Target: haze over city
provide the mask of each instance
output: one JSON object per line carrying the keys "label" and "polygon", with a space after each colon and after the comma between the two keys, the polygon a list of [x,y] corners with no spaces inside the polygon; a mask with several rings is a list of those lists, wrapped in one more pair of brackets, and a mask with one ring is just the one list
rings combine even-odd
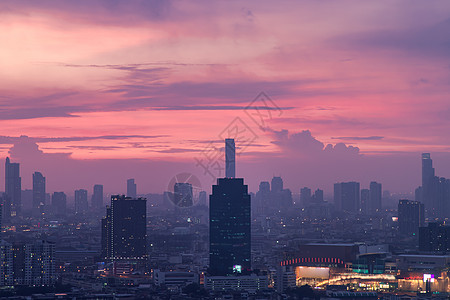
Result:
{"label": "haze over city", "polygon": [[[450,5],[442,1],[370,1],[332,1],[327,3],[302,1],[254,2],[106,1],[80,1],[3,1],[0,5],[0,39],[3,45],[0,50],[0,103],[0,158],[10,157],[21,164],[22,188],[31,188],[31,174],[39,169],[47,178],[47,190],[71,193],[78,188],[90,189],[93,182],[104,184],[106,193],[124,193],[126,178],[135,178],[141,193],[162,193],[174,175],[185,171],[196,175],[209,192],[212,181],[195,162],[210,142],[223,150],[223,138],[233,137],[241,150],[236,174],[245,178],[250,191],[256,192],[260,181],[281,175],[286,186],[297,193],[301,186],[319,187],[331,196],[333,182],[356,180],[367,186],[372,179],[382,182],[384,190],[411,194],[420,183],[420,152],[431,152],[440,176],[450,176],[449,131],[449,47],[448,38]],[[244,110],[262,91],[278,106],[260,127]],[[244,150],[237,137],[220,135],[237,116],[255,133],[255,139]]]}

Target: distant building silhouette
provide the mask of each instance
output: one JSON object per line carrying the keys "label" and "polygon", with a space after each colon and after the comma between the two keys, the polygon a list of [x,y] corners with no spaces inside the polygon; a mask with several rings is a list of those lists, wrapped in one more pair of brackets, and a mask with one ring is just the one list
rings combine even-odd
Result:
{"label": "distant building silhouette", "polygon": [[199,194],[199,198],[198,205],[203,206],[207,206],[207,195],[206,191],[200,191]]}
{"label": "distant building silhouette", "polygon": [[338,183],[334,184],[334,202],[338,210],[350,212],[358,212],[360,209],[360,184],[357,182],[346,182],[342,183]]}
{"label": "distant building silhouette", "polygon": [[136,198],[137,196],[137,185],[135,183],[135,179],[128,179],[127,182],[127,197]]}
{"label": "distant building silhouette", "polygon": [[369,211],[370,199],[370,190],[368,189],[361,189],[360,208],[361,212],[366,213]]}
{"label": "distant building silhouette", "polygon": [[85,213],[88,211],[88,205],[87,194],[87,190],[83,189],[80,189],[75,191],[75,212],[76,214]]}
{"label": "distant building silhouette", "polygon": [[311,189],[307,187],[304,187],[300,189],[300,201],[302,206],[306,206],[310,204],[312,199],[311,193]]}
{"label": "distant building silhouette", "polygon": [[93,186],[93,192],[91,200],[91,206],[95,209],[99,209],[103,207],[103,185],[97,184]]}
{"label": "distant building silhouette", "polygon": [[422,189],[418,191],[418,197],[421,197],[425,205],[425,207],[428,213],[428,217],[434,218],[445,219],[450,217],[450,180],[442,177],[435,176],[435,170],[433,167],[430,153],[422,153]]}
{"label": "distant building silhouette", "polygon": [[60,215],[64,215],[66,214],[67,198],[65,193],[63,192],[54,192],[52,195],[52,209],[55,214]]}
{"label": "distant building silhouette", "polygon": [[27,211],[32,211],[33,205],[33,190],[31,189],[25,189],[21,191],[21,198],[22,212],[26,210]]}
{"label": "distant building silhouette", "polygon": [[43,214],[46,203],[46,179],[40,172],[36,172],[32,174],[33,188],[33,207],[32,207],[34,214]]}
{"label": "distant building silhouette", "polygon": [[236,173],[235,164],[235,143],[234,139],[226,139],[225,142],[225,146],[226,166],[226,178],[235,178],[235,171]]}
{"label": "distant building silhouette", "polygon": [[398,207],[398,218],[399,232],[406,235],[417,235],[419,232],[419,227],[424,226],[425,222],[425,212],[424,205],[417,201],[403,200],[399,200]]}
{"label": "distant building silhouette", "polygon": [[376,212],[381,211],[382,207],[382,184],[380,183],[374,182],[370,182],[370,193],[368,210],[371,212]]}
{"label": "distant building silhouette", "polygon": [[102,256],[108,260],[119,261],[137,261],[146,259],[147,255],[146,240],[146,198],[141,198],[135,199],[119,195],[113,195],[111,198],[111,205],[107,207],[107,215],[102,220]]}
{"label": "distant building silhouette", "polygon": [[8,197],[10,202],[8,205],[11,207],[8,209],[12,217],[16,215],[20,213],[21,209],[21,186],[20,167],[20,163],[11,163],[9,158],[7,156],[5,166],[5,193]]}
{"label": "distant building silhouette", "polygon": [[422,181],[423,201],[426,206],[427,210],[434,210],[433,205],[432,194],[432,183],[433,179],[435,176],[435,170],[433,167],[432,161],[430,153],[422,153]]}
{"label": "distant building silhouette", "polygon": [[189,183],[175,183],[174,188],[174,204],[180,207],[191,207],[193,204],[193,194],[192,185]]}
{"label": "distant building silhouette", "polygon": [[255,210],[258,215],[265,215],[268,213],[270,204],[271,194],[270,187],[270,183],[266,181],[262,181],[259,185],[259,189],[255,197],[255,205],[252,204],[252,208]]}
{"label": "distant building silhouette", "polygon": [[312,197],[312,201],[316,203],[320,203],[324,202],[324,197],[323,190],[319,189],[317,189],[314,193],[314,195]]}
{"label": "distant building silhouette", "polygon": [[271,183],[271,191],[274,192],[281,192],[283,189],[283,181],[281,177],[273,177]]}

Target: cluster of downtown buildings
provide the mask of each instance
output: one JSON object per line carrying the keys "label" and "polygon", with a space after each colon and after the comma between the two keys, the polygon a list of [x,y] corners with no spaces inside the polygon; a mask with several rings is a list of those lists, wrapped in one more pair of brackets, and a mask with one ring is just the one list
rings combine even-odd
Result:
{"label": "cluster of downtown buildings", "polygon": [[[127,180],[127,195],[112,195],[108,206],[104,209],[103,185],[94,185],[90,206],[87,190],[80,189],[74,192],[74,210],[68,208],[66,195],[62,192],[53,193],[50,200],[45,188],[45,177],[39,172],[33,173],[33,188],[32,192],[22,191],[18,164],[6,159],[5,190],[1,200],[3,235],[0,250],[0,286],[54,286],[57,282],[80,289],[86,294],[104,293],[105,299],[119,290],[156,298],[169,294],[178,299],[187,298],[185,287],[194,284],[206,290],[202,295],[206,300],[228,295],[277,299],[293,292],[295,287],[305,284],[316,287],[320,297],[342,298],[351,297],[377,298],[377,292],[386,295],[411,292],[430,297],[434,292],[450,293],[450,283],[446,271],[450,266],[450,228],[445,225],[450,198],[447,179],[435,176],[430,154],[422,155],[422,186],[417,189],[413,201],[383,193],[381,183],[371,181],[366,190],[357,182],[335,183],[333,198],[327,197],[321,189],[300,188],[297,195],[284,187],[282,178],[276,176],[269,182],[264,180],[255,194],[249,192],[243,178],[236,178],[235,151],[234,140],[228,138],[225,142],[226,175],[216,181],[208,200],[205,190],[196,195],[190,182],[176,182],[171,193],[138,196],[134,179]],[[398,200],[396,209],[385,205]]]}

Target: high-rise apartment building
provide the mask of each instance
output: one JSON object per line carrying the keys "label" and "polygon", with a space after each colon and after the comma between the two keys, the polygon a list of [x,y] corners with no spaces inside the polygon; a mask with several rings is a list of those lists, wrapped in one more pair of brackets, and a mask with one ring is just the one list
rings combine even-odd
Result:
{"label": "high-rise apartment building", "polygon": [[111,205],[107,207],[107,212],[106,217],[102,219],[102,256],[106,259],[116,261],[120,260],[131,261],[137,261],[146,259],[147,255],[146,240],[146,198],[139,198],[135,199],[119,195],[113,195],[111,198]]}

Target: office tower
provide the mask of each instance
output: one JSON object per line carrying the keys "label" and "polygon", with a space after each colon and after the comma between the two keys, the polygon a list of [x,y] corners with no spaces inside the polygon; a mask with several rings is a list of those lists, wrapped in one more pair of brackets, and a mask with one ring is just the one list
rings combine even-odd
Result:
{"label": "office tower", "polygon": [[174,188],[174,204],[179,207],[191,207],[193,204],[193,196],[192,185],[189,183],[175,183]]}
{"label": "office tower", "polygon": [[204,191],[200,191],[199,196],[199,198],[198,205],[203,206],[207,206],[207,193]]}
{"label": "office tower", "polygon": [[147,258],[146,245],[146,198],[141,198],[135,199],[121,195],[113,195],[111,198],[111,204],[107,209],[107,214],[102,220],[102,256],[109,260],[123,260],[130,261],[143,260]]}
{"label": "office tower", "polygon": [[95,209],[99,209],[103,207],[103,185],[98,184],[93,186],[93,192],[91,200],[91,206]]}
{"label": "office tower", "polygon": [[360,208],[361,212],[366,213],[369,211],[370,195],[370,190],[368,189],[361,189],[361,203]]}
{"label": "office tower", "polygon": [[350,212],[358,212],[360,208],[360,184],[357,182],[347,182],[343,183],[338,183],[334,184],[334,202],[338,210]]}
{"label": "office tower", "polygon": [[317,189],[314,193],[314,195],[312,197],[312,201],[316,203],[322,203],[324,201],[323,190],[319,189]]}
{"label": "office tower", "polygon": [[20,167],[20,163],[11,163],[9,158],[7,156],[5,166],[5,194],[9,197],[10,201],[10,206],[11,206],[10,210],[11,216],[17,215],[21,210],[21,186]]}
{"label": "office tower", "polygon": [[374,182],[370,182],[370,189],[369,206],[368,208],[370,212],[376,212],[381,211],[382,205],[382,200],[381,202],[382,196],[382,187],[381,183]]}
{"label": "office tower", "polygon": [[240,272],[251,269],[251,252],[250,197],[247,186],[241,178],[221,178],[217,180],[217,185],[213,185],[213,191],[210,197],[210,268],[209,273],[212,275],[227,275]]}
{"label": "office tower", "polygon": [[88,209],[87,190],[83,189],[80,189],[75,191],[75,213],[78,214],[85,213],[89,210]]}
{"label": "office tower", "polygon": [[271,183],[271,191],[274,192],[281,192],[283,189],[283,181],[281,177],[273,177]]}
{"label": "office tower", "polygon": [[234,139],[225,139],[225,143],[226,169],[226,173],[225,177],[228,178],[235,178],[235,143]]}
{"label": "office tower", "polygon": [[442,224],[438,223],[428,223],[428,227],[419,227],[419,250],[422,251],[434,252],[443,253],[450,253],[450,226],[446,226]]}
{"label": "office tower", "polygon": [[136,198],[137,196],[137,185],[135,183],[135,179],[128,179],[127,182],[127,197]]}
{"label": "office tower", "polygon": [[303,206],[306,206],[310,204],[311,202],[312,197],[311,194],[311,189],[307,187],[303,187],[305,188],[300,189],[300,201]]}
{"label": "office tower", "polygon": [[398,220],[399,232],[406,235],[417,235],[419,231],[419,227],[423,227],[425,222],[424,205],[417,201],[403,200],[399,200],[398,207]]}
{"label": "office tower", "polygon": [[52,196],[52,209],[55,214],[60,215],[65,215],[66,213],[66,209],[67,203],[66,194],[63,192],[54,192]]}
{"label": "office tower", "polygon": [[45,205],[46,201],[46,179],[40,172],[36,172],[32,174],[33,188],[33,203],[32,201],[33,206],[32,208],[34,212],[39,214],[43,213],[43,209]]}

